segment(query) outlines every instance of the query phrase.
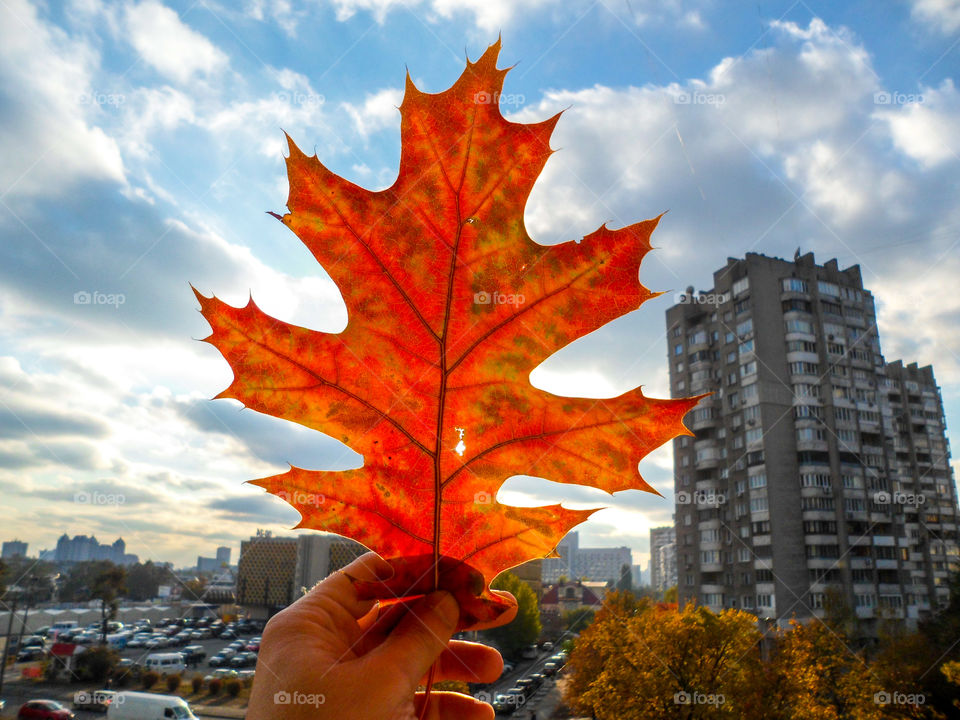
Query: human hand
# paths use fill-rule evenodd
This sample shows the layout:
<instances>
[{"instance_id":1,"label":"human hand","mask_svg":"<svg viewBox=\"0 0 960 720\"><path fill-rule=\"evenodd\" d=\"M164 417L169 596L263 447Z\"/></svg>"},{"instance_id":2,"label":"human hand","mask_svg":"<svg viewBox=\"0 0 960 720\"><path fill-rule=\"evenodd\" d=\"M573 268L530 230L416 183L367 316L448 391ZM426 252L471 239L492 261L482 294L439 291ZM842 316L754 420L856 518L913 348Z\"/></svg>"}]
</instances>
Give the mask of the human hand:
<instances>
[{"instance_id":1,"label":"human hand","mask_svg":"<svg viewBox=\"0 0 960 720\"><path fill-rule=\"evenodd\" d=\"M380 614L376 601L358 599L352 579L375 580L391 575L389 564L370 552L318 584L313 590L270 620L264 631L246 718L250 720L290 720L325 718L371 720L398 720L419 717L425 695L414 691L423 683L432 664L440 658L434 680L456 680L468 682L492 682L500 676L504 663L497 650L474 643L451 640L460 612L453 596L443 591L431 594L407 606L395 605ZM494 713L490 706L458 693L430 691L427 719L492 720Z\"/></svg>"}]
</instances>

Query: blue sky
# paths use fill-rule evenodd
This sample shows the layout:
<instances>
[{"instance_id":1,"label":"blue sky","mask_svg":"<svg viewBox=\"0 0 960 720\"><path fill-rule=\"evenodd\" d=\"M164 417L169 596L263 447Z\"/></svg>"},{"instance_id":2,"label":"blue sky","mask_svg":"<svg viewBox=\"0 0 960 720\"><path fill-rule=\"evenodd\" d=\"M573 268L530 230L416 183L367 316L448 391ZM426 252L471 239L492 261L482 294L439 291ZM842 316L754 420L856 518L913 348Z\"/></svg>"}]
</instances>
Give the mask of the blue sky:
<instances>
[{"instance_id":1,"label":"blue sky","mask_svg":"<svg viewBox=\"0 0 960 720\"><path fill-rule=\"evenodd\" d=\"M880 339L886 358L933 364L945 396L949 428L960 424L959 260L960 98L957 88L960 1L784 2L513 0L382 0L190 2L68 0L48 3L7 0L0 7L0 520L4 539L22 538L37 552L63 532L125 537L129 552L184 564L266 527L280 533L297 522L297 513L243 481L282 470L287 462L314 468L352 468L361 457L325 436L209 398L226 386L230 372L215 350L195 340L208 334L187 283L237 304L250 294L270 314L316 329L336 331L348 320L337 290L296 239L265 211L283 211L286 195L283 129L337 172L373 190L391 184L399 162L399 105L406 69L423 91L442 91L500 34L503 40L500 66L515 66L506 79L501 110L515 121L534 122L566 108L553 138L556 149L528 203L525 220L533 238L546 244L583 236L605 221L616 227L669 210L640 276L654 290L710 287L713 269L750 250L791 258L796 247L860 268L880 303ZM558 353L534 373L534 383L558 393L604 397L643 384L650 395L667 394L663 313L672 301L669 293ZM630 490L615 497L534 479L512 479L500 493L505 502L610 506L580 528L580 545L630 545L645 566L649 527L670 521L672 502ZM641 463L645 478L667 495L672 489L671 453L666 447Z\"/></svg>"}]
</instances>

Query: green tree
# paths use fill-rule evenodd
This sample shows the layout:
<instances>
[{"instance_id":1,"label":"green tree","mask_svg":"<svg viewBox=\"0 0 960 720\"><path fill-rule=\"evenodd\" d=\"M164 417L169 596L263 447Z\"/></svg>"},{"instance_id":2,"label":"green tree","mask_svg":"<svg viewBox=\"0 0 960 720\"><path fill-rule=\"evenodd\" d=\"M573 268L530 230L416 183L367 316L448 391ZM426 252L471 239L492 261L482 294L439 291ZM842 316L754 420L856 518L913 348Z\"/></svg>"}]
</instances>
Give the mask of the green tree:
<instances>
[{"instance_id":1,"label":"green tree","mask_svg":"<svg viewBox=\"0 0 960 720\"><path fill-rule=\"evenodd\" d=\"M595 615L595 609L583 607L564 611L562 615L562 626L568 631L572 633L580 633L593 622Z\"/></svg>"},{"instance_id":2,"label":"green tree","mask_svg":"<svg viewBox=\"0 0 960 720\"><path fill-rule=\"evenodd\" d=\"M536 642L542 630L538 599L532 589L515 575L509 572L504 572L497 576L491 584L491 588L511 592L518 602L518 610L516 618L507 625L482 631L483 638L497 646L505 655L514 656L524 647Z\"/></svg>"},{"instance_id":3,"label":"green tree","mask_svg":"<svg viewBox=\"0 0 960 720\"><path fill-rule=\"evenodd\" d=\"M119 660L119 654L114 650L106 646L90 648L76 656L75 674L78 680L101 683L111 676L115 669Z\"/></svg>"},{"instance_id":4,"label":"green tree","mask_svg":"<svg viewBox=\"0 0 960 720\"><path fill-rule=\"evenodd\" d=\"M101 614L101 643L106 644L107 626L107 620L115 618L118 598L125 590L126 573L125 568L108 563L108 567L103 568L101 572L94 577L91 589L91 598L100 600Z\"/></svg>"},{"instance_id":5,"label":"green tree","mask_svg":"<svg viewBox=\"0 0 960 720\"><path fill-rule=\"evenodd\" d=\"M149 560L144 563L137 563L127 568L127 594L130 599L136 601L144 601L157 597L160 584L171 584L170 571L165 567L156 565Z\"/></svg>"},{"instance_id":6,"label":"green tree","mask_svg":"<svg viewBox=\"0 0 960 720\"><path fill-rule=\"evenodd\" d=\"M626 564L622 564L620 572L620 576L616 584L616 589L619 591L633 592L632 573L630 565Z\"/></svg>"},{"instance_id":7,"label":"green tree","mask_svg":"<svg viewBox=\"0 0 960 720\"><path fill-rule=\"evenodd\" d=\"M678 602L678 589L676 585L667 588L664 592L663 597L663 601L667 603L674 603L674 604Z\"/></svg>"}]
</instances>

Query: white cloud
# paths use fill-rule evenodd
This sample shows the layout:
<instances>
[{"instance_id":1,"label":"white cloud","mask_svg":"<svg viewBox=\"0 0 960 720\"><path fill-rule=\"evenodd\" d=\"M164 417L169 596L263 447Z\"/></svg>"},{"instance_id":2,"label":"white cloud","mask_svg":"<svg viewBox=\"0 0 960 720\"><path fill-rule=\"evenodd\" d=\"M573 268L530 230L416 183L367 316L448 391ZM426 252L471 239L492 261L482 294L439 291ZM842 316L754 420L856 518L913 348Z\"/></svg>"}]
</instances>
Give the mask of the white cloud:
<instances>
[{"instance_id":1,"label":"white cloud","mask_svg":"<svg viewBox=\"0 0 960 720\"><path fill-rule=\"evenodd\" d=\"M935 30L944 34L953 34L960 26L960 0L912 0L911 14L914 19Z\"/></svg>"},{"instance_id":2,"label":"white cloud","mask_svg":"<svg viewBox=\"0 0 960 720\"><path fill-rule=\"evenodd\" d=\"M928 168L947 161L954 162L960 159L960 95L950 79L946 79L939 88L923 88L916 102L905 103L899 107L878 112L877 117L887 122L893 142L900 151ZM902 94L888 94L884 97L890 98L907 97Z\"/></svg>"},{"instance_id":3,"label":"white cloud","mask_svg":"<svg viewBox=\"0 0 960 720\"><path fill-rule=\"evenodd\" d=\"M402 101L403 95L402 89L386 88L371 94L367 94L362 104L343 103L342 107L352 118L358 132L365 137L385 128L398 126L400 117L398 109Z\"/></svg>"},{"instance_id":4,"label":"white cloud","mask_svg":"<svg viewBox=\"0 0 960 720\"><path fill-rule=\"evenodd\" d=\"M228 62L228 57L207 38L184 23L176 12L156 0L147 0L126 9L125 23L130 42L143 59L163 76L180 83L186 83L196 74L211 75L225 68Z\"/></svg>"},{"instance_id":5,"label":"white cloud","mask_svg":"<svg viewBox=\"0 0 960 720\"><path fill-rule=\"evenodd\" d=\"M94 123L110 109L103 104L111 94L110 89L93 87L93 77L99 65L99 56L91 46L40 20L34 7L23 0L11 0L0 7L0 95L6 96L6 109L0 123L0 194L31 195L55 193L80 180L126 181L124 165L116 142Z\"/></svg>"},{"instance_id":6,"label":"white cloud","mask_svg":"<svg viewBox=\"0 0 960 720\"><path fill-rule=\"evenodd\" d=\"M448 21L456 18L463 14L472 15L475 25L484 32L496 32L509 23L515 15L552 5L558 5L557 0L332 0L337 12L337 18L342 21L350 18L358 12L363 11L371 13L378 23L382 24L391 11L402 8L413 10L425 4L428 6L428 20L435 22L440 19Z\"/></svg>"}]
</instances>

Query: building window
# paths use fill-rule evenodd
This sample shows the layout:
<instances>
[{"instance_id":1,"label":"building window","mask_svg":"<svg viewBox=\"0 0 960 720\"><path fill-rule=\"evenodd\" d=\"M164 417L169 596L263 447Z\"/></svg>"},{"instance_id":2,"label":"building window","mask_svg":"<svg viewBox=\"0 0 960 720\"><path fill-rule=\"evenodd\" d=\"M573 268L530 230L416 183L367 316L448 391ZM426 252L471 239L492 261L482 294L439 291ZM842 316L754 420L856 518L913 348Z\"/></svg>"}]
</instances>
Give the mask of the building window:
<instances>
[{"instance_id":1,"label":"building window","mask_svg":"<svg viewBox=\"0 0 960 720\"><path fill-rule=\"evenodd\" d=\"M740 295L744 292L749 289L749 278L745 277L734 282L731 287L731 294L735 297Z\"/></svg>"},{"instance_id":2,"label":"building window","mask_svg":"<svg viewBox=\"0 0 960 720\"><path fill-rule=\"evenodd\" d=\"M792 278L784 278L782 282L782 288L784 292L793 292L804 293L808 292L808 286L806 281L796 278L790 277Z\"/></svg>"},{"instance_id":3,"label":"building window","mask_svg":"<svg viewBox=\"0 0 960 720\"><path fill-rule=\"evenodd\" d=\"M785 322L785 331L788 333L798 332L808 334L813 334L813 328L811 323L804 320L792 319Z\"/></svg>"},{"instance_id":4,"label":"building window","mask_svg":"<svg viewBox=\"0 0 960 720\"><path fill-rule=\"evenodd\" d=\"M681 344L676 344L674 347L674 355L677 356L682 355L683 351L683 345Z\"/></svg>"},{"instance_id":5,"label":"building window","mask_svg":"<svg viewBox=\"0 0 960 720\"><path fill-rule=\"evenodd\" d=\"M749 484L751 489L754 489L766 487L767 481L765 473L758 474L749 476Z\"/></svg>"},{"instance_id":6,"label":"building window","mask_svg":"<svg viewBox=\"0 0 960 720\"><path fill-rule=\"evenodd\" d=\"M824 281L818 281L818 290L821 295L825 295L833 297L840 297L840 288L836 284Z\"/></svg>"}]
</instances>

